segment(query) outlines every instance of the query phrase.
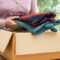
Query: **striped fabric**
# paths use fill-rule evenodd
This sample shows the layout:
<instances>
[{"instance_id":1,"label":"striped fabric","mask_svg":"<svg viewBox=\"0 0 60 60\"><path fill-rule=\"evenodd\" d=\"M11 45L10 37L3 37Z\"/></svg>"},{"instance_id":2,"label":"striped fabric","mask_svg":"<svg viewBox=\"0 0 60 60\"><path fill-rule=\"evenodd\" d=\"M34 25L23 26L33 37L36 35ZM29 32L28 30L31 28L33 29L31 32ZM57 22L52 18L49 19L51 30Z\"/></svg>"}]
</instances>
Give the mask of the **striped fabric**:
<instances>
[{"instance_id":1,"label":"striped fabric","mask_svg":"<svg viewBox=\"0 0 60 60\"><path fill-rule=\"evenodd\" d=\"M35 27L42 24L47 21L53 22L54 20L55 22L55 15L56 17L55 13L51 12L48 12L44 13L36 13L24 15L25 14L15 14L21 18L18 18L14 19L22 22L25 22L30 25L34 27Z\"/></svg>"},{"instance_id":2,"label":"striped fabric","mask_svg":"<svg viewBox=\"0 0 60 60\"><path fill-rule=\"evenodd\" d=\"M33 34L38 35L36 34L40 34L48 30L50 30L54 32L57 32L57 28L56 30L55 26L60 24L60 19L55 19L55 15L56 17L55 13L49 12L45 13L35 13L26 15L22 14L17 14L15 15L20 17L18 19L17 17L14 21L20 25L21 26L23 27L21 28L25 28L25 29Z\"/></svg>"}]
</instances>

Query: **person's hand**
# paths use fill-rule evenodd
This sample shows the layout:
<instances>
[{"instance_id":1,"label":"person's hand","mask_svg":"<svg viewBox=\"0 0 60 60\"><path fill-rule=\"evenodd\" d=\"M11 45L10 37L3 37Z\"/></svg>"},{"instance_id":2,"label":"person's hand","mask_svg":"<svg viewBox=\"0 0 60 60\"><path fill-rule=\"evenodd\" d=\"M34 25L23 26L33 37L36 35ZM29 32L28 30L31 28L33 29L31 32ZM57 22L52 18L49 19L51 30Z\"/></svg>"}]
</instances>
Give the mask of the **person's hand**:
<instances>
[{"instance_id":1,"label":"person's hand","mask_svg":"<svg viewBox=\"0 0 60 60\"><path fill-rule=\"evenodd\" d=\"M15 28L20 28L22 26L20 26L16 23L14 21L15 18L19 18L16 16L12 16L14 17L10 17L5 20L5 24L6 28L17 29Z\"/></svg>"}]
</instances>

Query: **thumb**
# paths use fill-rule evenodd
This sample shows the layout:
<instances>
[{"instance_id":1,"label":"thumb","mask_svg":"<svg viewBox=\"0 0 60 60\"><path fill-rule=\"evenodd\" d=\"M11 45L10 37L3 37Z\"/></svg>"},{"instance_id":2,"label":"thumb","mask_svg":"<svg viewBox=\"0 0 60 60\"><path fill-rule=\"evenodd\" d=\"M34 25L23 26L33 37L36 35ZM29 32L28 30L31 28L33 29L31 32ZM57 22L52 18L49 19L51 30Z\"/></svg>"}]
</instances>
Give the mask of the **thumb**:
<instances>
[{"instance_id":1,"label":"thumb","mask_svg":"<svg viewBox=\"0 0 60 60\"><path fill-rule=\"evenodd\" d=\"M19 18L19 16L14 16L9 18L12 20L16 19L14 18Z\"/></svg>"}]
</instances>

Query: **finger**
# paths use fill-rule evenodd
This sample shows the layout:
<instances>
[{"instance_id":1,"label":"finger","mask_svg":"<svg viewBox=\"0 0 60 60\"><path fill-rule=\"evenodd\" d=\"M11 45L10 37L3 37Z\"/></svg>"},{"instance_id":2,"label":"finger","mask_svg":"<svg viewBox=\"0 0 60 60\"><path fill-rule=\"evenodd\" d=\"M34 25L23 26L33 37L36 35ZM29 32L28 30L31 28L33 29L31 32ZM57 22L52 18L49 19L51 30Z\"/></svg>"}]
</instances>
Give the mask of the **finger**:
<instances>
[{"instance_id":1,"label":"finger","mask_svg":"<svg viewBox=\"0 0 60 60\"><path fill-rule=\"evenodd\" d=\"M13 25L12 28L13 29L21 28L21 26L15 25Z\"/></svg>"},{"instance_id":2,"label":"finger","mask_svg":"<svg viewBox=\"0 0 60 60\"><path fill-rule=\"evenodd\" d=\"M13 21L11 21L12 24L16 26L20 27L20 25Z\"/></svg>"},{"instance_id":3,"label":"finger","mask_svg":"<svg viewBox=\"0 0 60 60\"><path fill-rule=\"evenodd\" d=\"M14 24L16 28L20 28L21 26L18 24L16 23Z\"/></svg>"},{"instance_id":4,"label":"finger","mask_svg":"<svg viewBox=\"0 0 60 60\"><path fill-rule=\"evenodd\" d=\"M15 18L19 18L19 16L13 16L15 17L11 19L14 20Z\"/></svg>"},{"instance_id":5,"label":"finger","mask_svg":"<svg viewBox=\"0 0 60 60\"><path fill-rule=\"evenodd\" d=\"M19 16L14 16L12 17L7 18L13 20L16 18L19 18Z\"/></svg>"},{"instance_id":6,"label":"finger","mask_svg":"<svg viewBox=\"0 0 60 60\"><path fill-rule=\"evenodd\" d=\"M22 27L20 26L15 26L15 29L20 28Z\"/></svg>"},{"instance_id":7,"label":"finger","mask_svg":"<svg viewBox=\"0 0 60 60\"><path fill-rule=\"evenodd\" d=\"M18 28L23 27L21 26L20 25L16 23L15 26Z\"/></svg>"}]
</instances>

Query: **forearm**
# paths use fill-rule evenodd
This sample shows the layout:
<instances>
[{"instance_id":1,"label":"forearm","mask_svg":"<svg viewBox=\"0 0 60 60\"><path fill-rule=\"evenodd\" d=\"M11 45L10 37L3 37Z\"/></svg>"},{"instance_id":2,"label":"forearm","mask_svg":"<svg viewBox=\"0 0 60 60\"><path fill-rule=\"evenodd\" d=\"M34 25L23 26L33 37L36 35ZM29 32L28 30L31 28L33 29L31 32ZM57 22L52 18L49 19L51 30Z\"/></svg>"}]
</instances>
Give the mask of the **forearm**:
<instances>
[{"instance_id":1,"label":"forearm","mask_svg":"<svg viewBox=\"0 0 60 60\"><path fill-rule=\"evenodd\" d=\"M5 20L0 18L0 29L4 29L5 27Z\"/></svg>"}]
</instances>

